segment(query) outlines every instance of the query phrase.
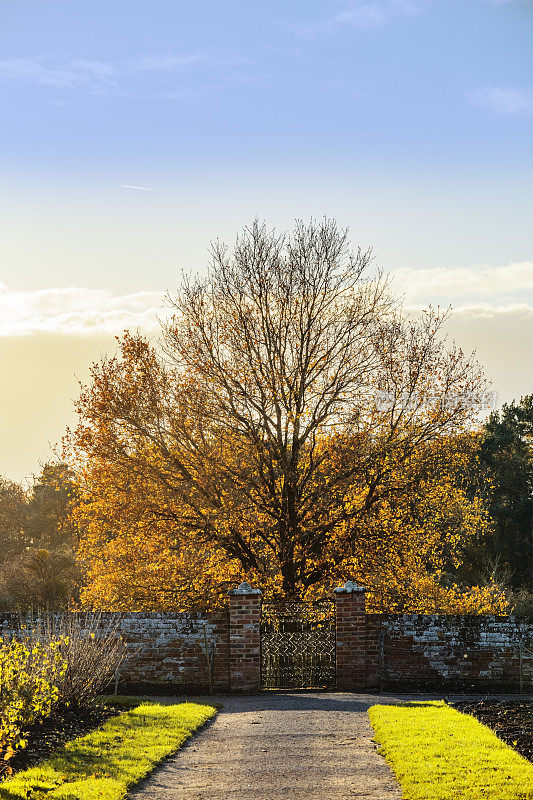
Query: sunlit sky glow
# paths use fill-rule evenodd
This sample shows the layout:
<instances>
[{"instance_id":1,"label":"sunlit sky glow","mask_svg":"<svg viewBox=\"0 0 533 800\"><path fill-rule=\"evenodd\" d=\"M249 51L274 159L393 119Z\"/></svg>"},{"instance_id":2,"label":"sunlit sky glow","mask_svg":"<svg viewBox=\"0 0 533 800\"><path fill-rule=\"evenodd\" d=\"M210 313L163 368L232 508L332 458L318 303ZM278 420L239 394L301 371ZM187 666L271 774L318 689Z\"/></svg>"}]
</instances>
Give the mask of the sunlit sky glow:
<instances>
[{"instance_id":1,"label":"sunlit sky glow","mask_svg":"<svg viewBox=\"0 0 533 800\"><path fill-rule=\"evenodd\" d=\"M429 303L455 306L448 330L465 350L475 349L503 402L533 391L533 293L532 204L533 168L533 3L517 0L345 0L245 3L122 0L73 3L69 0L21 0L0 6L1 195L0 268L0 472L18 479L34 473L72 419L72 402L92 360L114 348L114 336L127 327L155 332L163 292L177 285L180 270L204 270L210 239L230 239L256 215L283 229L296 218L334 216L350 229L353 243L373 247L377 263L393 274L393 284L414 311Z\"/></svg>"}]
</instances>

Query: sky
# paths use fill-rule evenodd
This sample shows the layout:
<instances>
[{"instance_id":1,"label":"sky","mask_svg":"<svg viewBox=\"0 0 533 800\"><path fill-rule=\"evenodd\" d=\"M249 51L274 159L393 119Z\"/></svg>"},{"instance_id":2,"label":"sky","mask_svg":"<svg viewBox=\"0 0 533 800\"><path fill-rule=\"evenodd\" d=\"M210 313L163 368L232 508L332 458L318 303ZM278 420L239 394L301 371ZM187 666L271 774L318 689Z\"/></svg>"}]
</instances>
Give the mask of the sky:
<instances>
[{"instance_id":1,"label":"sky","mask_svg":"<svg viewBox=\"0 0 533 800\"><path fill-rule=\"evenodd\" d=\"M533 3L526 0L332 0L185 2L179 0L2 0L0 16L0 474L22 481L37 472L73 418L73 402L93 360L115 349L115 337L128 327L156 334L162 294L178 285L181 272L206 270L210 240L229 240L256 216L283 230L297 218L331 216L350 229L353 244L373 248L377 264L392 275L393 285L413 313L430 303L453 306L448 332L465 351L475 350L502 403L533 392Z\"/></svg>"}]
</instances>

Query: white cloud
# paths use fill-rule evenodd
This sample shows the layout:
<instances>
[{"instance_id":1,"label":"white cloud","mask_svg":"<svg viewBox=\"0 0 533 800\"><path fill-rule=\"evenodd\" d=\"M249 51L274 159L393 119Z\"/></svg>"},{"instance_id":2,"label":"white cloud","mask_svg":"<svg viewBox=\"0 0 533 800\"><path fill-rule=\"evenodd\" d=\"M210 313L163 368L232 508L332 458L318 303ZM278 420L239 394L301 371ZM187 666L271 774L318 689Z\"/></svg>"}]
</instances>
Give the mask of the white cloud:
<instances>
[{"instance_id":1,"label":"white cloud","mask_svg":"<svg viewBox=\"0 0 533 800\"><path fill-rule=\"evenodd\" d=\"M465 268L397 269L391 273L394 289L404 295L407 304L430 303L450 303L454 305L463 304L465 299L469 299L468 307L478 306L482 300L492 307L497 307L523 301L524 295L530 293L533 304L533 261L514 262L507 265L495 266L484 264Z\"/></svg>"},{"instance_id":2,"label":"white cloud","mask_svg":"<svg viewBox=\"0 0 533 800\"><path fill-rule=\"evenodd\" d=\"M98 94L109 91L124 93L131 82L144 76L173 79L190 67L216 67L223 64L241 63L242 59L236 59L230 54L209 54L198 52L181 54L174 53L141 55L133 59L124 59L115 63L78 59L61 59L42 56L0 60L0 82L24 82L50 86L60 89L84 89Z\"/></svg>"},{"instance_id":3,"label":"white cloud","mask_svg":"<svg viewBox=\"0 0 533 800\"><path fill-rule=\"evenodd\" d=\"M493 305L489 303L480 303L476 304L459 306L452 309L453 316L468 318L472 320L491 319L499 318L502 322L506 318L510 320L516 320L533 321L533 306L523 303L513 303L505 305Z\"/></svg>"},{"instance_id":4,"label":"white cloud","mask_svg":"<svg viewBox=\"0 0 533 800\"><path fill-rule=\"evenodd\" d=\"M112 295L109 291L77 287L55 288L22 291L11 290L0 282L0 336L22 336L40 333L83 335L117 334L126 328L140 328L150 333L158 329L158 318L165 315L162 292L143 291L124 295ZM533 317L533 262L520 262L502 266L479 265L468 268L399 269L391 273L393 293L403 295L407 309L418 310L430 304L452 305L454 315L473 319L490 318L529 319Z\"/></svg>"},{"instance_id":5,"label":"white cloud","mask_svg":"<svg viewBox=\"0 0 533 800\"><path fill-rule=\"evenodd\" d=\"M374 2L350 2L345 10L330 19L330 24L334 26L347 25L357 27L381 27L391 20L399 17L414 16L421 12L430 4L430 0L374 0Z\"/></svg>"},{"instance_id":6,"label":"white cloud","mask_svg":"<svg viewBox=\"0 0 533 800\"><path fill-rule=\"evenodd\" d=\"M485 106L495 113L514 116L527 115L533 112L533 90L522 88L486 87L472 94L472 98L477 104Z\"/></svg>"},{"instance_id":7,"label":"white cloud","mask_svg":"<svg viewBox=\"0 0 533 800\"><path fill-rule=\"evenodd\" d=\"M376 29L384 27L397 19L409 17L415 17L426 12L436 5L452 2L462 2L460 0L437 0L334 0L326 5L330 10L322 17L307 21L299 20L290 26L301 35L308 38L331 34L342 29ZM479 0L493 6L526 3L530 0ZM471 0L462 0L463 3Z\"/></svg>"},{"instance_id":8,"label":"white cloud","mask_svg":"<svg viewBox=\"0 0 533 800\"><path fill-rule=\"evenodd\" d=\"M343 0L342 2L336 1L337 11L322 18L306 22L297 21L293 26L300 35L310 38L333 33L340 29L346 28L361 29L373 29L382 27L397 18L417 15L431 4L434 0Z\"/></svg>"},{"instance_id":9,"label":"white cloud","mask_svg":"<svg viewBox=\"0 0 533 800\"><path fill-rule=\"evenodd\" d=\"M15 58L0 61L0 80L7 82L29 82L63 89L84 88L95 90L101 90L116 87L117 71L112 64L98 61L72 60L65 62L56 62L39 58Z\"/></svg>"},{"instance_id":10,"label":"white cloud","mask_svg":"<svg viewBox=\"0 0 533 800\"><path fill-rule=\"evenodd\" d=\"M429 305L445 307L451 304L452 310L445 327L447 334L467 353L474 352L503 403L533 391L533 362L530 351L533 338L533 261L496 266L484 264L465 268L401 269L391 272L393 292L403 293L407 312L417 312Z\"/></svg>"},{"instance_id":11,"label":"white cloud","mask_svg":"<svg viewBox=\"0 0 533 800\"><path fill-rule=\"evenodd\" d=\"M114 297L107 291L73 287L23 291L13 291L0 284L0 336L23 336L42 333L91 336L103 334L118 334L127 328L132 329L139 328L147 332L155 331L158 326L157 318L162 314L162 292L142 292Z\"/></svg>"},{"instance_id":12,"label":"white cloud","mask_svg":"<svg viewBox=\"0 0 533 800\"><path fill-rule=\"evenodd\" d=\"M128 62L126 70L131 72L140 71L158 71L175 70L185 66L189 66L204 63L210 60L206 54L198 52L184 55L170 54L144 55Z\"/></svg>"},{"instance_id":13,"label":"white cloud","mask_svg":"<svg viewBox=\"0 0 533 800\"><path fill-rule=\"evenodd\" d=\"M531 356L531 344L533 340L533 309L532 305L522 304L494 307L487 304L476 307L458 308L449 318L446 329L450 337L467 353L475 351L477 359L484 368L486 377L492 381L492 387L498 394L501 402L509 402L522 396L533 392L533 360Z\"/></svg>"}]
</instances>

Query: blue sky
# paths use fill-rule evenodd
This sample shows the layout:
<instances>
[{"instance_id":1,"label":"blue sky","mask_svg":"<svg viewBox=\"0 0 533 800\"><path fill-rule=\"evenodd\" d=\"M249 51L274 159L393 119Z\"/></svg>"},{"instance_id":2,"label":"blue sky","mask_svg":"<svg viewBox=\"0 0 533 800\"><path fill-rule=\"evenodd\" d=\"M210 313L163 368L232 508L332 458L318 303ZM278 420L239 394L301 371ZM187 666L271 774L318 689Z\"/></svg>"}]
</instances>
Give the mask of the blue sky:
<instances>
[{"instance_id":1,"label":"blue sky","mask_svg":"<svg viewBox=\"0 0 533 800\"><path fill-rule=\"evenodd\" d=\"M532 371L510 373L502 342L521 343L533 330L532 188L533 184L533 2L486 0L341 0L294 2L180 2L176 0L93 0L5 0L0 7L0 158L2 169L0 251L0 357L9 368L23 357L55 362L69 340L72 357L47 402L54 404L53 423L41 423L49 441L60 435L60 422L70 414L59 392L75 394L74 370L85 375L88 353L104 351L124 324L147 325L162 291L175 285L180 268L203 269L210 239L230 238L255 215L284 228L296 217L331 215L350 227L354 243L373 247L379 264L396 275L398 286L414 308L431 302L451 302L458 308L454 330L468 345L479 346L502 396L531 391ZM0 470L27 471L44 439L19 460L0 465ZM20 393L12 389L13 404L2 413L7 420Z\"/></svg>"},{"instance_id":2,"label":"blue sky","mask_svg":"<svg viewBox=\"0 0 533 800\"><path fill-rule=\"evenodd\" d=\"M178 259L201 267L206 240L221 233L227 236L256 213L281 225L298 215L333 213L352 228L355 238L373 246L386 268L523 260L529 256L529 224L533 163L531 143L533 103L533 7L532 3L448 0L369 0L365 2L141 2L134 0L89 3L22 0L1 5L0 101L4 110L1 138L6 196L4 203L18 233L26 208L37 227L6 266L8 283L23 286L45 273L60 283L108 280L111 265L85 237L112 240L108 259L117 265L116 239L107 227L112 218L127 231L142 223L157 247L169 249L168 229L178 231L168 259L149 253L152 284L170 280ZM130 273L119 268L114 288L138 286L144 271L122 240ZM55 230L66 244L62 258L47 245ZM95 256L73 258L70 237ZM146 186L156 191L136 197L124 185ZM31 257L32 245L53 255L37 262ZM186 234L180 242L180 217Z\"/></svg>"},{"instance_id":3,"label":"blue sky","mask_svg":"<svg viewBox=\"0 0 533 800\"><path fill-rule=\"evenodd\" d=\"M448 0L341 2L172 2L127 0L88 3L20 0L2 5L2 100L8 113L2 136L15 169L73 169L73 178L126 168L160 176L168 170L202 171L227 159L241 171L261 158L264 166L302 168L318 157L320 167L349 169L414 165L440 171L449 165L475 172L494 158L498 168L520 166L529 155L527 118L533 107L531 32L533 9L529 3Z\"/></svg>"}]
</instances>

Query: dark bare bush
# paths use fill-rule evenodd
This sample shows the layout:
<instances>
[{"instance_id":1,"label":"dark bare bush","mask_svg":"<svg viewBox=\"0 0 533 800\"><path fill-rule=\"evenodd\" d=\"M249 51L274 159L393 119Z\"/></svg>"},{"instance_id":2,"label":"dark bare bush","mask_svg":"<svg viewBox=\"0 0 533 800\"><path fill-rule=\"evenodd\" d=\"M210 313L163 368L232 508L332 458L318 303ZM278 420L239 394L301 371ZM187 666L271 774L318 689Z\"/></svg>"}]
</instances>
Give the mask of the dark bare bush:
<instances>
[{"instance_id":1,"label":"dark bare bush","mask_svg":"<svg viewBox=\"0 0 533 800\"><path fill-rule=\"evenodd\" d=\"M46 646L59 639L61 643L60 650L66 665L64 672L56 682L59 694L55 706L59 710L66 708L85 708L93 705L97 696L103 689L116 681L119 669L125 654L125 645L120 634L120 617L114 614L112 618L101 613L81 612L69 612L61 614L47 614L33 620L26 630L24 637L31 641L37 641Z\"/></svg>"},{"instance_id":2,"label":"dark bare bush","mask_svg":"<svg viewBox=\"0 0 533 800\"><path fill-rule=\"evenodd\" d=\"M530 592L526 589L521 589L517 591L508 590L507 594L512 614L521 619L533 620L533 592Z\"/></svg>"}]
</instances>

